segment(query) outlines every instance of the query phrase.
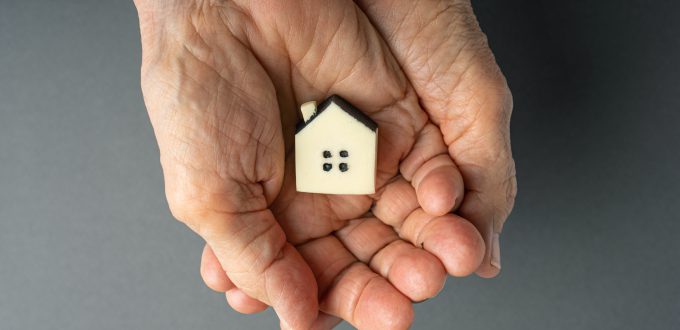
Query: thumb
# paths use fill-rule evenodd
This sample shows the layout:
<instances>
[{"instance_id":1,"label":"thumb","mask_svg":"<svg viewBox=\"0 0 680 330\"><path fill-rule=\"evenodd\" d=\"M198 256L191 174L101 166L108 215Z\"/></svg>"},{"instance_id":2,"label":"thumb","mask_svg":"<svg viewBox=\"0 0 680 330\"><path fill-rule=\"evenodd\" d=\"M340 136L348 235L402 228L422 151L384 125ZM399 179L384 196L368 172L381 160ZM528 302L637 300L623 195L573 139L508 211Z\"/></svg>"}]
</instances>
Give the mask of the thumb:
<instances>
[{"instance_id":1,"label":"thumb","mask_svg":"<svg viewBox=\"0 0 680 330\"><path fill-rule=\"evenodd\" d=\"M269 208L265 192L268 185L276 185L274 178L261 177L255 182L250 182L245 174L237 181L227 173L225 177L214 175L215 171L209 169L216 163L209 155L203 154L192 144L184 146L195 156L187 160L188 164L166 155L175 153L172 147L178 144L164 133L165 129L157 129L168 201L173 216L197 233L211 246L219 262L235 285L249 296L273 307L281 320L295 329L308 329L316 318L318 309L316 281L309 267L294 247L287 242L285 234ZM182 139L185 135L183 128L173 127L170 135ZM225 166L233 169L241 159L228 157ZM231 146L245 154L249 149L244 146Z\"/></svg>"},{"instance_id":2,"label":"thumb","mask_svg":"<svg viewBox=\"0 0 680 330\"><path fill-rule=\"evenodd\" d=\"M294 329L308 329L317 317L317 290L315 278L304 260L294 247L286 241L283 231L274 218L269 209L232 213L199 212L200 219L191 214L179 214L195 220L184 221L196 229L212 248L217 258L234 284L249 296L273 307L282 322Z\"/></svg>"}]
</instances>

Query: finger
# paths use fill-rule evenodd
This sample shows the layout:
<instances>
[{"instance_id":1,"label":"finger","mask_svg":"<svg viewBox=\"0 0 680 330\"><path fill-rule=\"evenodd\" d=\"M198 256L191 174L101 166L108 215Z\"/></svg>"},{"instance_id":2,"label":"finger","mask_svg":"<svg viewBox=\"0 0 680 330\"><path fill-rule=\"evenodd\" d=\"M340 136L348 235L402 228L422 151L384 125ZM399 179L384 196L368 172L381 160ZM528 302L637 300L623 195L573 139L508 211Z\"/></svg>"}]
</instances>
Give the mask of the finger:
<instances>
[{"instance_id":1,"label":"finger","mask_svg":"<svg viewBox=\"0 0 680 330\"><path fill-rule=\"evenodd\" d=\"M335 236L328 236L297 246L300 252L308 262L316 277L319 287L320 299L320 309L325 313L344 319L358 329L406 329L411 324L413 317L413 309L409 300L382 277L372 271L364 264L358 261L342 244Z\"/></svg>"},{"instance_id":2,"label":"finger","mask_svg":"<svg viewBox=\"0 0 680 330\"><path fill-rule=\"evenodd\" d=\"M239 305L247 301L246 295L274 308L281 320L294 328L309 328L317 316L318 306L316 296L316 285L313 275L299 253L286 241L282 229L278 226L269 210L241 214L235 218L217 219L213 221L204 221L200 233L209 242L221 264L225 266L228 276L245 295L241 295L238 291L226 293L228 300L234 308L245 313L255 312L265 306L257 304Z\"/></svg>"},{"instance_id":3,"label":"finger","mask_svg":"<svg viewBox=\"0 0 680 330\"><path fill-rule=\"evenodd\" d=\"M234 310L240 313L245 314L253 314L261 312L267 309L268 305L250 297L246 293L236 287L225 292L225 296L228 303Z\"/></svg>"},{"instance_id":4,"label":"finger","mask_svg":"<svg viewBox=\"0 0 680 330\"><path fill-rule=\"evenodd\" d=\"M212 249L206 244L202 253L200 269L200 273L206 285L212 290L223 293L235 287L220 264Z\"/></svg>"},{"instance_id":5,"label":"finger","mask_svg":"<svg viewBox=\"0 0 680 330\"><path fill-rule=\"evenodd\" d=\"M501 269L500 258L500 235L503 226L513 207L517 189L514 163L511 153L509 133L509 118L512 105L511 97L506 87L504 92L486 94L485 99L469 103L461 103L456 107L482 113L473 125L475 129L466 130L466 133L460 133L460 127L452 121L442 120L440 127L449 147L449 154L456 160L465 183L466 193L458 212L476 226L486 243L486 252L477 274L483 277L495 277ZM505 85L504 79L500 82L482 82L466 88L495 90L492 86L500 84Z\"/></svg>"},{"instance_id":6,"label":"finger","mask_svg":"<svg viewBox=\"0 0 680 330\"><path fill-rule=\"evenodd\" d=\"M437 257L445 267L447 272L454 276L465 276L475 271L480 264L484 255L485 247L479 233L472 224L462 218L452 215L434 216L420 208L414 201L416 193L412 185L400 178L387 185L373 209L373 213L382 221L392 226L397 232L400 237L410 242L415 246L423 248Z\"/></svg>"},{"instance_id":7,"label":"finger","mask_svg":"<svg viewBox=\"0 0 680 330\"><path fill-rule=\"evenodd\" d=\"M494 277L500 270L500 234L504 223L513 208L516 191L515 165L511 153L509 133L509 118L512 103L508 88L495 94L494 90L503 90L491 86L505 85L504 79L500 82L486 81L471 83L476 85L467 88L478 90L487 89L493 92L485 94L484 99L456 105L459 109L466 109L471 113L475 112L482 113L474 123L470 123L474 128L461 133L459 125L461 121L454 125L455 118L448 120L442 119L440 127L449 147L449 153L456 161L465 183L466 193L458 213L474 224L482 235L487 247L484 260L477 273L484 277Z\"/></svg>"},{"instance_id":8,"label":"finger","mask_svg":"<svg viewBox=\"0 0 680 330\"><path fill-rule=\"evenodd\" d=\"M398 229L409 214L420 207L415 190L410 183L406 181L403 177L398 177L386 185L379 193L371 212L379 219L385 223Z\"/></svg>"},{"instance_id":9,"label":"finger","mask_svg":"<svg viewBox=\"0 0 680 330\"><path fill-rule=\"evenodd\" d=\"M428 252L400 239L391 227L374 218L352 220L349 225L340 230L336 234L345 247L361 261L367 264L377 273L388 279L393 286L413 301L421 301L433 297L443 288L446 278L446 272L439 259Z\"/></svg>"},{"instance_id":10,"label":"finger","mask_svg":"<svg viewBox=\"0 0 680 330\"><path fill-rule=\"evenodd\" d=\"M459 213L472 222L479 230L486 243L485 257L477 273L484 277L493 277L500 271L500 256L499 237L501 229L513 206L516 193L515 169L510 146L509 123L512 107L512 98L506 82L496 63L485 36L479 27L469 1L458 1L453 6L450 2L432 0L422 1L416 8L407 0L388 1L370 0L359 0L359 4L377 25L410 79L432 121L440 127L450 155L456 162L465 182L466 194ZM422 49L436 49L430 56L422 56ZM416 38L414 34L433 36L432 38Z\"/></svg>"},{"instance_id":11,"label":"finger","mask_svg":"<svg viewBox=\"0 0 680 330\"><path fill-rule=\"evenodd\" d=\"M418 202L425 211L436 216L443 215L456 209L463 200L464 190L463 178L449 155L440 130L430 122L421 131L410 153L402 162L400 166L400 172L405 179L411 182L416 191Z\"/></svg>"},{"instance_id":12,"label":"finger","mask_svg":"<svg viewBox=\"0 0 680 330\"><path fill-rule=\"evenodd\" d=\"M485 248L484 242L477 229L467 220L459 216L452 214L441 216L433 216L419 209L409 215L404 221L399 231L400 236L410 241L417 246L421 246L434 255L442 262L448 273L454 276L466 276L474 272L479 266L484 256Z\"/></svg>"},{"instance_id":13,"label":"finger","mask_svg":"<svg viewBox=\"0 0 680 330\"><path fill-rule=\"evenodd\" d=\"M240 313L249 314L256 313L265 310L268 306L257 300L252 298L236 287L227 276L211 248L206 243L201 260L201 274L207 286L218 292L225 293L227 301L232 308Z\"/></svg>"}]
</instances>

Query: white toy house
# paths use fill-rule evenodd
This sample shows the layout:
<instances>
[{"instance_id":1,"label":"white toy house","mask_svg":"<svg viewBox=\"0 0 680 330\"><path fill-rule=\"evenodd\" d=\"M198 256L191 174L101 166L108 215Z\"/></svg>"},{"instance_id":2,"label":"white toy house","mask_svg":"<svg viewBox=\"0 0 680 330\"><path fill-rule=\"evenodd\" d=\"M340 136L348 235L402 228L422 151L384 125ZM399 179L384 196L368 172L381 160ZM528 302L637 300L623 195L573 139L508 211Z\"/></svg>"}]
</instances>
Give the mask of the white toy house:
<instances>
[{"instance_id":1,"label":"white toy house","mask_svg":"<svg viewBox=\"0 0 680 330\"><path fill-rule=\"evenodd\" d=\"M296 129L295 142L296 190L302 192L332 194L371 194L375 192L375 180L377 156L378 127L376 123L341 97L334 95L322 102L317 108L316 102L308 102L301 106L303 121L299 123Z\"/></svg>"}]
</instances>

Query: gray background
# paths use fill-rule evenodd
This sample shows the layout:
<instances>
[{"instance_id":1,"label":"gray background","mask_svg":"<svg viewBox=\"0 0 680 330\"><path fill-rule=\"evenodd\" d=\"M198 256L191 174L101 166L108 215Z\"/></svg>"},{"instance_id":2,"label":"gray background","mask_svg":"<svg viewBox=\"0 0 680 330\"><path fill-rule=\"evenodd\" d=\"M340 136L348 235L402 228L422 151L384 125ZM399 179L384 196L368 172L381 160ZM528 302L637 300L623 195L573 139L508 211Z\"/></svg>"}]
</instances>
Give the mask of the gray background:
<instances>
[{"instance_id":1,"label":"gray background","mask_svg":"<svg viewBox=\"0 0 680 330\"><path fill-rule=\"evenodd\" d=\"M476 1L477 12L516 97L511 134L518 168L520 196L503 236L503 275L489 282L478 278L450 279L441 296L416 306L415 329L680 329L680 173L680 68L680 5L671 1L600 1L496 1ZM201 240L170 217L164 197L157 149L140 94L138 72L140 52L136 14L130 1L0 1L0 329L265 329L278 325L271 310L258 316L240 316L226 307L222 296L205 288L198 274Z\"/></svg>"}]
</instances>

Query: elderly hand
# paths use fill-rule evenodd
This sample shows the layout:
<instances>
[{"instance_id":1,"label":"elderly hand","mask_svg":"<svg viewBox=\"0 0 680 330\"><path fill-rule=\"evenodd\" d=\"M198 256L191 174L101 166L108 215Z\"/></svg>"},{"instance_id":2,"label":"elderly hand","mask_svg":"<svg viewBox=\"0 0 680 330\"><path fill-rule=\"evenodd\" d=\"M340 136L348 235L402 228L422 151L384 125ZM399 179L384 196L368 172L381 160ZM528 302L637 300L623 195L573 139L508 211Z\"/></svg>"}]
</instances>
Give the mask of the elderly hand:
<instances>
[{"instance_id":1,"label":"elderly hand","mask_svg":"<svg viewBox=\"0 0 680 330\"><path fill-rule=\"evenodd\" d=\"M225 293L232 308L249 314L273 306L284 329L331 328L341 317L357 327L369 329L407 328L414 317L411 302L431 298L443 287L446 275L463 276L476 272L484 278L496 275L500 267L498 235L513 205L516 187L509 140L509 119L513 101L467 1L349 1L345 0L171 1L137 0L142 40L142 86L145 100L159 145L168 201L173 215L207 241L200 272L209 287ZM307 194L295 191L293 139L299 103L322 99L331 94L340 94L380 124L376 195L354 196Z\"/></svg>"}]
</instances>

